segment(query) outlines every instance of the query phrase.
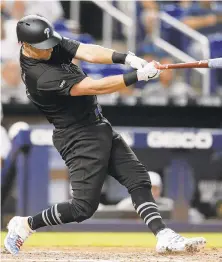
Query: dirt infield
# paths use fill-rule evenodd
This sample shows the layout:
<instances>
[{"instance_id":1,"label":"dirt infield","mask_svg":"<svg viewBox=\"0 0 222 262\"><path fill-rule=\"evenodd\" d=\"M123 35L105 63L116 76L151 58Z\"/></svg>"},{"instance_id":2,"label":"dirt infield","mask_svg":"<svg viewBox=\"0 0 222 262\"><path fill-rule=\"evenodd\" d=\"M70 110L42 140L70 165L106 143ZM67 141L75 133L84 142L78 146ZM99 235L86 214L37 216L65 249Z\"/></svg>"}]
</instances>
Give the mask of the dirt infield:
<instances>
[{"instance_id":1,"label":"dirt infield","mask_svg":"<svg viewBox=\"0 0 222 262\"><path fill-rule=\"evenodd\" d=\"M12 262L17 261L46 262L50 261L57 262L113 262L181 262L222 262L222 248L209 248L195 254L179 254L159 255L155 253L153 249L148 248L118 247L74 247L70 248L62 247L64 248L60 247L51 249L41 248L26 248L21 251L19 255L14 257L12 255L1 253L1 262L11 261Z\"/></svg>"}]
</instances>

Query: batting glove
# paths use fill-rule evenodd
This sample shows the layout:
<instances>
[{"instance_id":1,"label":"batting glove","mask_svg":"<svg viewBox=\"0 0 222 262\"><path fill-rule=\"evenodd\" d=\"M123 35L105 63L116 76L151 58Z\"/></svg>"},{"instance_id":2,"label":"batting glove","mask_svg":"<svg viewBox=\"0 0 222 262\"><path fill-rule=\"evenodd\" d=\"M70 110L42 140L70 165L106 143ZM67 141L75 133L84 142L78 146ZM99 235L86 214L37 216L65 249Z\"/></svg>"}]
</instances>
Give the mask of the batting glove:
<instances>
[{"instance_id":1,"label":"batting glove","mask_svg":"<svg viewBox=\"0 0 222 262\"><path fill-rule=\"evenodd\" d=\"M129 52L127 56L126 57L125 61L125 65L127 65L135 69L140 69L144 67L148 62L145 60L138 57L133 53Z\"/></svg>"},{"instance_id":2,"label":"batting glove","mask_svg":"<svg viewBox=\"0 0 222 262\"><path fill-rule=\"evenodd\" d=\"M146 64L145 67L141 68L138 70L137 71L137 75L138 81L146 81L157 78L157 76L158 78L161 72L161 70L157 69L155 66L156 62L157 63L159 62L153 61L151 62Z\"/></svg>"}]
</instances>

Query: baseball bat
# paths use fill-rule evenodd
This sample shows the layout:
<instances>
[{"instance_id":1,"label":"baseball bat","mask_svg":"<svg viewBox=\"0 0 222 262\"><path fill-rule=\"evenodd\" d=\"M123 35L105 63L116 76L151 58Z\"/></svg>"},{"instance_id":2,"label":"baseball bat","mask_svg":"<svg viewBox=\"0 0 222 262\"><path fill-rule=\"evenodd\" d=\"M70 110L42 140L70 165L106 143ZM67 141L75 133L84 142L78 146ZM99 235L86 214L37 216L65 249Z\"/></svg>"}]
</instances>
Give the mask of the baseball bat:
<instances>
[{"instance_id":1,"label":"baseball bat","mask_svg":"<svg viewBox=\"0 0 222 262\"><path fill-rule=\"evenodd\" d=\"M194 68L222 68L222 58L217 58L215 59L203 60L192 62L185 63L167 64L156 64L156 68L161 70L170 69L177 69Z\"/></svg>"}]
</instances>

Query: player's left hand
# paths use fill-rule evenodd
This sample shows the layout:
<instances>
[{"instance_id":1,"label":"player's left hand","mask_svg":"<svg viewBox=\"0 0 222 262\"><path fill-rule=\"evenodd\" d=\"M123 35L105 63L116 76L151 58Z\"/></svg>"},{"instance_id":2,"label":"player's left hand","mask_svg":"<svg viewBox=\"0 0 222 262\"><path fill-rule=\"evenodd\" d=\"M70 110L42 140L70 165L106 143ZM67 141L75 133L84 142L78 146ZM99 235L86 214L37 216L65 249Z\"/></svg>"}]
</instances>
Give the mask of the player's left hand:
<instances>
[{"instance_id":1,"label":"player's left hand","mask_svg":"<svg viewBox=\"0 0 222 262\"><path fill-rule=\"evenodd\" d=\"M162 71L158 69L157 70L156 65L159 64L158 62L154 61L151 62L146 64L145 67L141 68L142 69L137 70L137 75L138 81L146 81L154 79L158 77L159 77L159 76L161 72Z\"/></svg>"},{"instance_id":2,"label":"player's left hand","mask_svg":"<svg viewBox=\"0 0 222 262\"><path fill-rule=\"evenodd\" d=\"M129 52L127 56L126 55L125 64L135 69L140 69L144 67L148 62L145 60L138 57L133 53Z\"/></svg>"}]
</instances>

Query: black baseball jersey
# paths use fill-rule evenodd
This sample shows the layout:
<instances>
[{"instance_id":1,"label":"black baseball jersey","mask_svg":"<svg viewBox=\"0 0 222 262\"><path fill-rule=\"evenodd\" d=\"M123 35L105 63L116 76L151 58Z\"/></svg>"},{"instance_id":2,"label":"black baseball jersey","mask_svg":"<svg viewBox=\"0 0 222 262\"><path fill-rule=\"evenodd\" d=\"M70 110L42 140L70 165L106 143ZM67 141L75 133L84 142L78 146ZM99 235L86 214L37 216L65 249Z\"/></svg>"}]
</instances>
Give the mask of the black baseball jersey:
<instances>
[{"instance_id":1,"label":"black baseball jersey","mask_svg":"<svg viewBox=\"0 0 222 262\"><path fill-rule=\"evenodd\" d=\"M49 122L53 124L57 128L64 128L76 123L86 118L90 112L94 110L97 104L96 96L71 96L70 93L72 86L82 81L87 75L76 65L71 62L75 55L80 43L77 41L71 40L67 38L63 38L59 44L53 48L53 51L49 60L37 60L24 56L21 50L20 61L22 72L22 78L26 86L27 95L37 108L45 115Z\"/></svg>"}]
</instances>

